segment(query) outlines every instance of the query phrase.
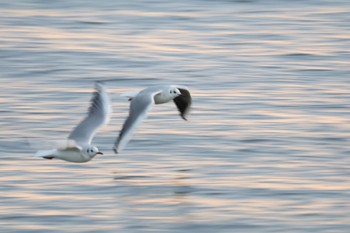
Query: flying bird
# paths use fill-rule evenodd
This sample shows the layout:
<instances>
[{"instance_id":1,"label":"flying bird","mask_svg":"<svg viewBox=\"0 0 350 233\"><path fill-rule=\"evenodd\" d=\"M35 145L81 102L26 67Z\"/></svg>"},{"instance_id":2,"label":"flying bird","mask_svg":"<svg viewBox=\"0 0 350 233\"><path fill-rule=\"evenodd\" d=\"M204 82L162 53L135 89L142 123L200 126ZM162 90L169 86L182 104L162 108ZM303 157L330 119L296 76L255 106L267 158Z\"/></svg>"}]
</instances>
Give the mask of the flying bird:
<instances>
[{"instance_id":1,"label":"flying bird","mask_svg":"<svg viewBox=\"0 0 350 233\"><path fill-rule=\"evenodd\" d=\"M96 82L95 89L88 112L88 114L85 119L81 121L79 125L75 127L68 137L68 139L56 149L46 150L38 150L34 156L43 158L48 159L59 159L64 160L69 162L82 163L87 162L94 158L98 154L103 155L96 146L91 145L91 142L98 128L99 128L103 125L108 123L111 112L111 106L109 98L105 88L103 84L99 82Z\"/></svg>"},{"instance_id":2,"label":"flying bird","mask_svg":"<svg viewBox=\"0 0 350 233\"><path fill-rule=\"evenodd\" d=\"M124 148L131 138L133 134L136 129L147 116L148 113L151 109L154 104L161 104L169 102L173 100L176 105L181 117L185 120L190 109L192 103L192 99L189 91L187 87L171 85L166 85L164 86L154 86L146 88L139 92L123 94L125 96L129 98L130 103L129 114L116 141L113 149L115 153L120 153Z\"/></svg>"}]
</instances>

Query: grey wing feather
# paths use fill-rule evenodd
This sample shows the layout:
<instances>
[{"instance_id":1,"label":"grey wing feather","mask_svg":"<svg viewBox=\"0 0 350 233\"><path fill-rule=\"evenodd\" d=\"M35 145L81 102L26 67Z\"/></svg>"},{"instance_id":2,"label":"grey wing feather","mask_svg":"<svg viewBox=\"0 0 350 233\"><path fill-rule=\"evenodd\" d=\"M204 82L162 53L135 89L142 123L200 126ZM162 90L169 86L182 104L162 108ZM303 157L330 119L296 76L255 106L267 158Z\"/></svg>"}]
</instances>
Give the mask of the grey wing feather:
<instances>
[{"instance_id":1,"label":"grey wing feather","mask_svg":"<svg viewBox=\"0 0 350 233\"><path fill-rule=\"evenodd\" d=\"M140 94L133 98L130 104L129 115L125 122L124 123L122 128L116 141L113 149L114 149L115 153L119 153L124 148L131 138L133 134L136 129L147 116L148 113L152 107L154 103L154 95L157 93L152 93L154 94Z\"/></svg>"},{"instance_id":2,"label":"grey wing feather","mask_svg":"<svg viewBox=\"0 0 350 233\"><path fill-rule=\"evenodd\" d=\"M186 117L189 112L190 108L192 104L192 98L188 89L179 87L178 88L181 93L181 95L177 97L173 100L177 107L180 113L180 115L184 120L188 120L187 119Z\"/></svg>"},{"instance_id":3,"label":"grey wing feather","mask_svg":"<svg viewBox=\"0 0 350 233\"><path fill-rule=\"evenodd\" d=\"M85 145L90 144L92 140L97 129L108 122L111 111L111 107L109 98L105 88L102 83L97 82L95 87L95 91L91 100L91 103L88 112L88 116L77 126L75 128L70 134L68 138L73 140L79 145Z\"/></svg>"}]
</instances>

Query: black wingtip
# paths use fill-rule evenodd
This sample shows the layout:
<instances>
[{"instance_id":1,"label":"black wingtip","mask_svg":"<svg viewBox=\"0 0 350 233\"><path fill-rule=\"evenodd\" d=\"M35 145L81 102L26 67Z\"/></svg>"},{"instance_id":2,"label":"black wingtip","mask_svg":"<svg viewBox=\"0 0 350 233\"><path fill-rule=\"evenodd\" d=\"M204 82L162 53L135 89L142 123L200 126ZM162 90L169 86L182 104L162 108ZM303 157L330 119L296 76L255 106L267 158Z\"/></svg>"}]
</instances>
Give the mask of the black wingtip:
<instances>
[{"instance_id":1,"label":"black wingtip","mask_svg":"<svg viewBox=\"0 0 350 233\"><path fill-rule=\"evenodd\" d=\"M181 118L187 121L187 119L186 117L189 112L190 108L192 104L192 99L190 93L187 89L182 88L178 88L181 93L181 95L173 99L174 102L180 114Z\"/></svg>"}]
</instances>

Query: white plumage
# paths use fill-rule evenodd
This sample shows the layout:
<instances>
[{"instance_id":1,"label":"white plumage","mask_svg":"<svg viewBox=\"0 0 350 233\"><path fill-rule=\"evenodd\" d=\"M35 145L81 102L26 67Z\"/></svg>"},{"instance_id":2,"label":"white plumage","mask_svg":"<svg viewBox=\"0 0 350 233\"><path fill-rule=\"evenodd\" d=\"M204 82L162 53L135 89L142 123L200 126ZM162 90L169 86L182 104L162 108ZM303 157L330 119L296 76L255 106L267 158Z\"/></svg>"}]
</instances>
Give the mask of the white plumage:
<instances>
[{"instance_id":1,"label":"white plumage","mask_svg":"<svg viewBox=\"0 0 350 233\"><path fill-rule=\"evenodd\" d=\"M97 82L95 87L96 91L95 91L91 100L91 104L88 112L88 116L71 132L67 140L56 149L44 150L38 150L34 156L41 157L47 159L59 159L71 162L81 163L90 161L93 158L98 154L103 154L99 149L91 144L91 142L98 128L99 128L103 125L108 123L111 112L111 106L109 98L105 88L102 83Z\"/></svg>"},{"instance_id":2,"label":"white plumage","mask_svg":"<svg viewBox=\"0 0 350 233\"><path fill-rule=\"evenodd\" d=\"M115 153L118 153L124 148L131 138L133 134L136 129L147 116L148 113L151 109L154 104L161 104L166 103L173 100L177 107L180 113L180 115L185 121L191 106L192 100L189 90L186 87L170 85L164 86L155 86L147 88L139 92L128 93L121 95L128 97L131 102L130 103L129 115L126 120L120 133L115 143L114 148Z\"/></svg>"}]
</instances>

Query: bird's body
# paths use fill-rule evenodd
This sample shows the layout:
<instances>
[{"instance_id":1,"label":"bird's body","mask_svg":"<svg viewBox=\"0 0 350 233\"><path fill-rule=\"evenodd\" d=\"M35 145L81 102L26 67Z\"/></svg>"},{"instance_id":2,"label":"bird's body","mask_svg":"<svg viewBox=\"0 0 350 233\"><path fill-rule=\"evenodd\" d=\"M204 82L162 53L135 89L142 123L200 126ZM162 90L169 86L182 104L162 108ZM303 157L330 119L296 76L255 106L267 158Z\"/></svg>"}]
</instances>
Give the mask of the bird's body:
<instances>
[{"instance_id":1,"label":"bird's body","mask_svg":"<svg viewBox=\"0 0 350 233\"><path fill-rule=\"evenodd\" d=\"M95 156L99 154L103 154L103 153L99 151L97 147L90 145L86 146L86 148L81 148L81 147L77 145L78 146L61 148L46 150L41 150L37 151L35 155L33 156L40 157L47 159L59 159L70 162L78 163L82 163L87 162L94 158Z\"/></svg>"},{"instance_id":2,"label":"bird's body","mask_svg":"<svg viewBox=\"0 0 350 233\"><path fill-rule=\"evenodd\" d=\"M181 117L186 121L186 116L189 111L192 101L190 93L186 87L183 87L171 85L164 86L157 86L149 87L137 93L131 93L122 95L128 97L131 102L130 103L129 115L125 122L121 131L115 143L114 147L114 151L118 153L123 149L131 138L133 133L136 129L147 116L148 113L154 104L161 104L170 102L172 100L174 101L177 107L180 112Z\"/></svg>"},{"instance_id":3,"label":"bird's body","mask_svg":"<svg viewBox=\"0 0 350 233\"><path fill-rule=\"evenodd\" d=\"M130 102L131 101L136 97L140 99L144 98L147 99L152 96L153 96L154 105L155 104L159 104L166 103L174 99L174 96L167 92L162 91L162 88L164 88L164 86L153 86L144 89L139 92L135 92L123 94L121 95L124 96L129 97Z\"/></svg>"},{"instance_id":4,"label":"bird's body","mask_svg":"<svg viewBox=\"0 0 350 233\"><path fill-rule=\"evenodd\" d=\"M90 161L94 156L89 156L88 154L84 153L78 148L67 148L63 149L55 149L42 151L38 151L35 156L41 157L47 159L53 159L55 158L63 160L70 162L81 163Z\"/></svg>"},{"instance_id":5,"label":"bird's body","mask_svg":"<svg viewBox=\"0 0 350 233\"><path fill-rule=\"evenodd\" d=\"M68 138L64 143L57 148L48 150L40 150L33 156L40 157L47 159L59 159L71 162L79 163L88 162L98 154L103 154L99 149L91 144L91 142L97 129L108 122L111 111L110 101L104 86L100 83L96 83L96 90L91 101L91 105L88 112L88 116L71 132Z\"/></svg>"}]
</instances>

